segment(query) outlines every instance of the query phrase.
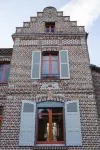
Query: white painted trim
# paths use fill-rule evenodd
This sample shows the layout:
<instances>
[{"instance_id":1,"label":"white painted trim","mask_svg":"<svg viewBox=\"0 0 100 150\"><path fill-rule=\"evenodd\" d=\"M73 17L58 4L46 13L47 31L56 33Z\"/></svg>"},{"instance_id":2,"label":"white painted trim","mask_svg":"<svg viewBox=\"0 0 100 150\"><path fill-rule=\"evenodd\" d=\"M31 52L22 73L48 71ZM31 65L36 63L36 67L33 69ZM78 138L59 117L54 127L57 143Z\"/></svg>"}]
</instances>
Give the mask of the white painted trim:
<instances>
[{"instance_id":1,"label":"white painted trim","mask_svg":"<svg viewBox=\"0 0 100 150\"><path fill-rule=\"evenodd\" d=\"M70 73L69 64L69 59L68 50L62 50L59 52L59 56L61 56L61 52L64 51L68 52L67 53L67 58L68 62L66 63L61 63L61 57L59 57L60 59L59 58L60 66L60 79L70 79ZM61 64L68 64L68 74L69 76L67 77L61 77Z\"/></svg>"},{"instance_id":2,"label":"white painted trim","mask_svg":"<svg viewBox=\"0 0 100 150\"><path fill-rule=\"evenodd\" d=\"M33 51L32 53L32 57L31 70L31 79L40 79L41 77L41 51ZM34 52L40 52L40 58L39 71L39 78L32 78L33 65L33 58Z\"/></svg>"}]
</instances>

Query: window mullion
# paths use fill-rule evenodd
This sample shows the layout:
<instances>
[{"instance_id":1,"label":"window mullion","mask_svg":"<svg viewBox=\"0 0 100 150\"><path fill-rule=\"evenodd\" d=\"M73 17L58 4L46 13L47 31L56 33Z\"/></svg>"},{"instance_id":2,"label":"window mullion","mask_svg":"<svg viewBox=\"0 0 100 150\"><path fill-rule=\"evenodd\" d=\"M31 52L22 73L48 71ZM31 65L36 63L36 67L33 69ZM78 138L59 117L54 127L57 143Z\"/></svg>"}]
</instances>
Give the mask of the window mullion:
<instances>
[{"instance_id":1,"label":"window mullion","mask_svg":"<svg viewBox=\"0 0 100 150\"><path fill-rule=\"evenodd\" d=\"M50 109L49 112L49 142L52 142L52 109Z\"/></svg>"}]
</instances>

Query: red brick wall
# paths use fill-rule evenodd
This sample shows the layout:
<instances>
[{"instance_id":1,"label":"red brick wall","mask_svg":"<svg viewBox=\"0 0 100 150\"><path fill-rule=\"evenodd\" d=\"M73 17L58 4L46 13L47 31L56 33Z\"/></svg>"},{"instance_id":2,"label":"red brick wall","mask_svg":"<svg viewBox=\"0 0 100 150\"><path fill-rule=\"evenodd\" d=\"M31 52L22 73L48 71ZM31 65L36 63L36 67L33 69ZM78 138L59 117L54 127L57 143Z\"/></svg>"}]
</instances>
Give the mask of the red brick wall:
<instances>
[{"instance_id":1,"label":"red brick wall","mask_svg":"<svg viewBox=\"0 0 100 150\"><path fill-rule=\"evenodd\" d=\"M28 149L32 150L34 148L28 147L19 147L18 145L20 125L20 118L21 106L22 100L40 101L44 101L48 100L48 93L47 89L41 87L46 84L52 84L52 85L56 84L58 86L54 86L53 93L54 97L53 100L58 101L68 101L79 100L80 107L82 132L83 146L81 147L61 147L61 149L76 150L99 150L100 138L98 127L99 127L98 122L98 117L97 113L96 102L94 94L93 84L88 53L86 38L86 34L83 27L78 27L76 22L71 22L69 17L62 16L62 12L57 12L55 8L52 8L52 14L47 13L49 8L45 8L43 13L37 13L37 17L32 17L30 22L24 23L24 27L20 28L17 28L17 32L13 36L14 42L13 52L11 62L11 66L9 76L9 80L8 89L6 94L7 98L4 108L4 113L2 126L1 133L1 148L3 149ZM70 80L32 80L31 76L32 51L38 51L36 50L45 51L59 51L63 49L67 49L69 54L70 74ZM47 34L44 31L44 22L49 22L47 21L56 22L56 32ZM54 149L60 149L60 147L54 147ZM34 147L35 150L39 147Z\"/></svg>"}]
</instances>

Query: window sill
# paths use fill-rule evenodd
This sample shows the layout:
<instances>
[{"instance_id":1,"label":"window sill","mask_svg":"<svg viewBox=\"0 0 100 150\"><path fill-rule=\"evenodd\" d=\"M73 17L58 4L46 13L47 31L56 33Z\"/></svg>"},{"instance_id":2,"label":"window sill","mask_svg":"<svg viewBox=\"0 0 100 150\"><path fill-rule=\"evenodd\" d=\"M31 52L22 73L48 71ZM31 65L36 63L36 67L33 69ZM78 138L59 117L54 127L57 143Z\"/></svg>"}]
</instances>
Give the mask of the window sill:
<instances>
[{"instance_id":1,"label":"window sill","mask_svg":"<svg viewBox=\"0 0 100 150\"><path fill-rule=\"evenodd\" d=\"M53 32L48 31L50 32L44 32L47 33L55 33L55 31Z\"/></svg>"},{"instance_id":2,"label":"window sill","mask_svg":"<svg viewBox=\"0 0 100 150\"><path fill-rule=\"evenodd\" d=\"M41 80L40 78L41 82L56 82L54 81L59 82L60 80L60 78L41 78Z\"/></svg>"},{"instance_id":3,"label":"window sill","mask_svg":"<svg viewBox=\"0 0 100 150\"><path fill-rule=\"evenodd\" d=\"M7 86L8 85L8 81L7 83L1 83L0 81L0 86Z\"/></svg>"},{"instance_id":4,"label":"window sill","mask_svg":"<svg viewBox=\"0 0 100 150\"><path fill-rule=\"evenodd\" d=\"M62 146L62 147L66 145L64 144L36 144L36 146L42 146L46 147L49 146L47 147L54 146Z\"/></svg>"},{"instance_id":5,"label":"window sill","mask_svg":"<svg viewBox=\"0 0 100 150\"><path fill-rule=\"evenodd\" d=\"M8 82L0 82L0 84L8 84Z\"/></svg>"},{"instance_id":6,"label":"window sill","mask_svg":"<svg viewBox=\"0 0 100 150\"><path fill-rule=\"evenodd\" d=\"M43 80L59 80L60 79L60 75L59 74L57 75L43 75L42 73L41 78Z\"/></svg>"},{"instance_id":7,"label":"window sill","mask_svg":"<svg viewBox=\"0 0 100 150\"><path fill-rule=\"evenodd\" d=\"M59 80L61 78L57 78L55 77L56 78L51 77L43 77L40 79L47 80Z\"/></svg>"}]
</instances>

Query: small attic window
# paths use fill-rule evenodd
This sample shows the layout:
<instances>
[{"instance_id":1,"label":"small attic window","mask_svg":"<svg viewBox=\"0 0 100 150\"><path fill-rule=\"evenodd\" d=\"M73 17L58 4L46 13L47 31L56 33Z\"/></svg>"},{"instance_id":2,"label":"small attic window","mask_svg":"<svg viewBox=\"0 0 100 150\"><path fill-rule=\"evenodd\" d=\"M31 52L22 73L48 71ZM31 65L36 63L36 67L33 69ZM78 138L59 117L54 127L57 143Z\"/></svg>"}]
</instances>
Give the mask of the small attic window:
<instances>
[{"instance_id":1,"label":"small attic window","mask_svg":"<svg viewBox=\"0 0 100 150\"><path fill-rule=\"evenodd\" d=\"M55 22L46 22L45 25L45 32L48 32L46 33L51 32L53 32L51 33L55 32Z\"/></svg>"}]
</instances>

